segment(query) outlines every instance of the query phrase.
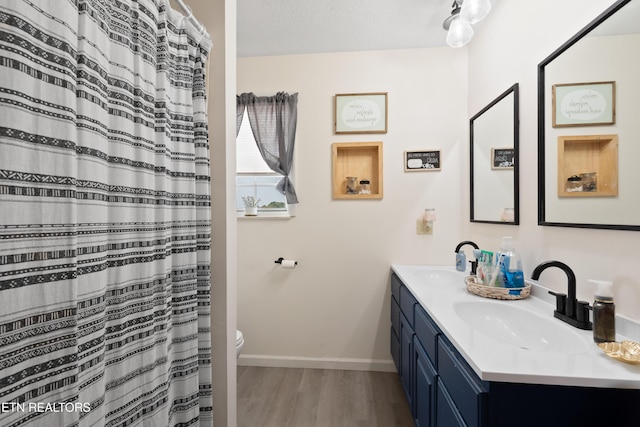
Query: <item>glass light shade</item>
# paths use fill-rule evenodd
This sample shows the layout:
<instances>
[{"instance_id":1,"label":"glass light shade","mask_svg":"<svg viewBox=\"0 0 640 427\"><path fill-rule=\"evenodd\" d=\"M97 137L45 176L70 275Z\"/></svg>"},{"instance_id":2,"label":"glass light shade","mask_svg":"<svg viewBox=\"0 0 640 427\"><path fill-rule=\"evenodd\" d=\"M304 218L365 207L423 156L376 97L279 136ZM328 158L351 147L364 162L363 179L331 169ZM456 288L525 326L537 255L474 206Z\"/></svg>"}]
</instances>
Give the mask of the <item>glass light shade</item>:
<instances>
[{"instance_id":1,"label":"glass light shade","mask_svg":"<svg viewBox=\"0 0 640 427\"><path fill-rule=\"evenodd\" d=\"M491 5L490 0L464 0L461 9L460 15L460 19L470 24L474 24L485 18L491 9Z\"/></svg>"},{"instance_id":2,"label":"glass light shade","mask_svg":"<svg viewBox=\"0 0 640 427\"><path fill-rule=\"evenodd\" d=\"M451 47L461 47L465 45L470 41L473 36L473 30L470 24L461 20L460 18L455 18L451 23L447 35L446 40L447 44Z\"/></svg>"}]
</instances>

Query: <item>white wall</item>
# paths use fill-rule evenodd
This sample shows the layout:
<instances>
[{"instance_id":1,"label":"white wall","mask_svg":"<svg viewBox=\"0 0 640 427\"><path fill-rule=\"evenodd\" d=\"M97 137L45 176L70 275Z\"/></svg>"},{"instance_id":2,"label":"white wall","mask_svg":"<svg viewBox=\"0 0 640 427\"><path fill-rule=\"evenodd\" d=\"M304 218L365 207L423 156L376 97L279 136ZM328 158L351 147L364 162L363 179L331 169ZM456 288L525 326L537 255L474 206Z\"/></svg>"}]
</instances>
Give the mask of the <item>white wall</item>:
<instances>
[{"instance_id":1,"label":"white wall","mask_svg":"<svg viewBox=\"0 0 640 427\"><path fill-rule=\"evenodd\" d=\"M576 274L578 285L578 299L593 301L594 286L586 281L590 278L613 279L617 313L640 320L640 279L637 272L637 244L640 233L628 231L579 229L537 226L537 65L557 48L613 3L613 0L593 0L586 2L579 0L542 0L533 2L525 0L496 1L491 13L476 30L476 35L469 47L469 116L480 110L497 95L516 82L520 82L520 144L521 174L520 191L521 223L519 227L496 226L463 222L463 234L484 246L496 246L500 235L508 233L512 234L522 255L526 277L539 262L549 259L557 259L570 265ZM566 276L557 269L545 271L540 278L560 291L566 290Z\"/></svg>"},{"instance_id":2,"label":"white wall","mask_svg":"<svg viewBox=\"0 0 640 427\"><path fill-rule=\"evenodd\" d=\"M389 339L389 264L396 263L454 264L454 245L469 238L487 248L497 248L502 235L512 235L523 257L526 277L542 261L555 258L572 266L578 278L578 299L593 300L593 289L586 278L614 279L618 312L640 320L640 280L635 269L637 232L541 227L537 225L537 64L613 2L609 0L538 0L495 1L491 15L476 27L476 36L467 49L446 48L336 54L300 55L238 59L237 93L252 91L263 96L281 91L300 92L296 156L296 185L301 202L296 217L290 220L238 220L238 324L246 339L244 363L390 368ZM521 226L469 223L468 119L515 82L520 83ZM384 198L380 201L332 201L331 196L331 142L384 141ZM341 136L332 134L333 95L337 93L389 91L389 134ZM402 151L409 149L443 149L442 172L403 172ZM433 235L415 235L415 221L426 207L436 208L438 217ZM546 270L541 279L560 291L566 289L566 278L560 271ZM280 256L299 260L297 270L281 270L272 262Z\"/></svg>"},{"instance_id":3,"label":"white wall","mask_svg":"<svg viewBox=\"0 0 640 427\"><path fill-rule=\"evenodd\" d=\"M389 350L389 268L391 263L454 263L454 247L461 239L460 224L467 216L461 191L467 146L466 71L466 51L441 48L336 54L299 55L238 59L238 93L253 91L258 95L274 94L278 91L299 92L298 123L295 153L295 183L300 201L295 218L288 220L242 219L238 221L239 270L238 275L238 325L245 337L244 363L297 364L316 366L348 366L358 368L391 369ZM383 141L384 196L382 200L331 200L331 143L353 141ZM388 133L372 135L333 135L333 98L336 93L354 93L388 91ZM403 151L412 149L442 149L442 171L404 173ZM416 235L416 221L426 208L435 208L438 216L433 235ZM297 259L300 265L294 270L279 270L274 262L280 256Z\"/></svg>"}]
</instances>

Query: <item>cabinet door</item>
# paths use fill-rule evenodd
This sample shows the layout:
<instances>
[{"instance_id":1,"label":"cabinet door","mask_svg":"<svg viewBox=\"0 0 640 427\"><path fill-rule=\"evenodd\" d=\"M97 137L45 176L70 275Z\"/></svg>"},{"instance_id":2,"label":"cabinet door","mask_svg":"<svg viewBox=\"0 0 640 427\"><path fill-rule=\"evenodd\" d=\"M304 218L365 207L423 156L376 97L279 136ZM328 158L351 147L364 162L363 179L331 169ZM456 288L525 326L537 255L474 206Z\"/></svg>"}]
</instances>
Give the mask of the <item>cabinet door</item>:
<instances>
[{"instance_id":1,"label":"cabinet door","mask_svg":"<svg viewBox=\"0 0 640 427\"><path fill-rule=\"evenodd\" d=\"M488 411L488 393L482 382L472 370L449 341L441 335L438 338L438 381L442 383L467 425L471 427L483 427L487 425Z\"/></svg>"},{"instance_id":2,"label":"cabinet door","mask_svg":"<svg viewBox=\"0 0 640 427\"><path fill-rule=\"evenodd\" d=\"M413 376L412 361L414 352L413 345L413 340L414 332L408 321L403 314L401 315L400 326L400 339L401 347L400 356L401 364L400 371L401 381L407 396L408 401L413 413Z\"/></svg>"},{"instance_id":3,"label":"cabinet door","mask_svg":"<svg viewBox=\"0 0 640 427\"><path fill-rule=\"evenodd\" d=\"M437 410L435 427L467 427L456 407L451 397L438 377L437 384L437 393L436 400Z\"/></svg>"},{"instance_id":4,"label":"cabinet door","mask_svg":"<svg viewBox=\"0 0 640 427\"><path fill-rule=\"evenodd\" d=\"M392 357L397 371L400 375L400 366L401 368L400 356L401 352L400 347L400 319L401 315L400 311L400 307L395 297L393 295L391 298L391 324L390 339L391 351Z\"/></svg>"},{"instance_id":5,"label":"cabinet door","mask_svg":"<svg viewBox=\"0 0 640 427\"><path fill-rule=\"evenodd\" d=\"M415 409L414 415L416 427L431 427L435 425L435 398L436 392L435 388L436 374L435 370L416 334L414 338L415 368L415 391L414 395Z\"/></svg>"},{"instance_id":6,"label":"cabinet door","mask_svg":"<svg viewBox=\"0 0 640 427\"><path fill-rule=\"evenodd\" d=\"M401 375L401 359L400 361L401 347L400 340L395 329L392 326L390 329L390 345L392 358L397 372Z\"/></svg>"}]
</instances>

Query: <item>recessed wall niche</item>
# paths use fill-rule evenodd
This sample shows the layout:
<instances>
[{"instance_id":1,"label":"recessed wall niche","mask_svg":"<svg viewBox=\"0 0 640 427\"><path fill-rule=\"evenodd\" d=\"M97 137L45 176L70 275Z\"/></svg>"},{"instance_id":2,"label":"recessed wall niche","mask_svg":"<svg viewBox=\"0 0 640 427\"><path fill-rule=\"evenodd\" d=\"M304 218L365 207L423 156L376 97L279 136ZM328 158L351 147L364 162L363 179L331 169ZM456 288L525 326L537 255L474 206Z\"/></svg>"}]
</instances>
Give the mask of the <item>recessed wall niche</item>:
<instances>
[{"instance_id":1,"label":"recessed wall niche","mask_svg":"<svg viewBox=\"0 0 640 427\"><path fill-rule=\"evenodd\" d=\"M602 197L618 195L618 135L577 135L575 136L558 136L558 197Z\"/></svg>"}]
</instances>

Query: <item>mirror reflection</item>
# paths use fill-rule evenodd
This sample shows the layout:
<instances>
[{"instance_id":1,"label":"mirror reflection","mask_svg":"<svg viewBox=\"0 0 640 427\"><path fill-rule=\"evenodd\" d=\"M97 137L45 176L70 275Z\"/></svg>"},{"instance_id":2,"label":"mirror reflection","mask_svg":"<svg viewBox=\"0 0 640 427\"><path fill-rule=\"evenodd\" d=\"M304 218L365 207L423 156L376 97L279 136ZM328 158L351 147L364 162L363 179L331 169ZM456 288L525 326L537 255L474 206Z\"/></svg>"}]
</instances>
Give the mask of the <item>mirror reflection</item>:
<instances>
[{"instance_id":1,"label":"mirror reflection","mask_svg":"<svg viewBox=\"0 0 640 427\"><path fill-rule=\"evenodd\" d=\"M635 186L640 180L638 161L640 157L640 121L637 116L637 100L640 96L640 61L635 53L640 46L640 1L619 0L542 62L539 66L539 142L539 225L640 230L640 193Z\"/></svg>"},{"instance_id":2,"label":"mirror reflection","mask_svg":"<svg viewBox=\"0 0 640 427\"><path fill-rule=\"evenodd\" d=\"M470 119L470 177L471 181L470 220L474 222L519 224L518 157L519 87L517 82Z\"/></svg>"}]
</instances>

